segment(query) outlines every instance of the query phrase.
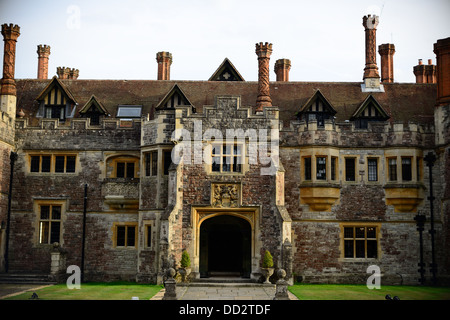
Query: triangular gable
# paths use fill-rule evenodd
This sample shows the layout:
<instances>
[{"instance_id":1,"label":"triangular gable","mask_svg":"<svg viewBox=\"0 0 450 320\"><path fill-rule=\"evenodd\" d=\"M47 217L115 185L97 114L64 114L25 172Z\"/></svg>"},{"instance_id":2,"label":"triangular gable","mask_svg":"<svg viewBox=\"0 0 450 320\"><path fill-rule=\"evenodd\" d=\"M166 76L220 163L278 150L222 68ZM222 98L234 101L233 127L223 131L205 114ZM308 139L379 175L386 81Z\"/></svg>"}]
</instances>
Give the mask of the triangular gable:
<instances>
[{"instance_id":1,"label":"triangular gable","mask_svg":"<svg viewBox=\"0 0 450 320\"><path fill-rule=\"evenodd\" d=\"M172 109L179 105L186 106L192 106L192 104L181 89L176 83L171 89L165 96L158 104L156 107L156 110L168 109Z\"/></svg>"},{"instance_id":2,"label":"triangular gable","mask_svg":"<svg viewBox=\"0 0 450 320\"><path fill-rule=\"evenodd\" d=\"M225 58L223 62L209 79L208 81L245 81L243 77L240 74L235 67L228 58Z\"/></svg>"},{"instance_id":3,"label":"triangular gable","mask_svg":"<svg viewBox=\"0 0 450 320\"><path fill-rule=\"evenodd\" d=\"M107 110L93 94L90 98L80 111L80 114L84 114L88 112L91 108L93 106L96 108L99 113L106 115L110 114L109 113Z\"/></svg>"},{"instance_id":4,"label":"triangular gable","mask_svg":"<svg viewBox=\"0 0 450 320\"><path fill-rule=\"evenodd\" d=\"M331 104L325 97L318 88L314 94L303 106L300 110L299 113L305 112L309 112L319 98L320 103L321 101L323 110L321 111L325 112L333 114L333 115L337 113L337 112Z\"/></svg>"},{"instance_id":5,"label":"triangular gable","mask_svg":"<svg viewBox=\"0 0 450 320\"><path fill-rule=\"evenodd\" d=\"M52 90L54 93L54 89L57 88L57 93L62 92L65 98L69 100L69 102L70 102L75 105L77 103L75 99L68 88L55 76L54 76L47 86L46 86L36 99L38 101L45 101L46 104L54 104L52 100L57 100L61 102L61 96L59 95L52 94ZM56 103L59 104L61 103Z\"/></svg>"},{"instance_id":6,"label":"triangular gable","mask_svg":"<svg viewBox=\"0 0 450 320\"><path fill-rule=\"evenodd\" d=\"M352 120L358 118L371 118L375 119L386 120L390 118L390 117L387 113L381 106L378 102L372 95L368 95L364 101L361 104L355 111L352 115L351 118Z\"/></svg>"}]
</instances>

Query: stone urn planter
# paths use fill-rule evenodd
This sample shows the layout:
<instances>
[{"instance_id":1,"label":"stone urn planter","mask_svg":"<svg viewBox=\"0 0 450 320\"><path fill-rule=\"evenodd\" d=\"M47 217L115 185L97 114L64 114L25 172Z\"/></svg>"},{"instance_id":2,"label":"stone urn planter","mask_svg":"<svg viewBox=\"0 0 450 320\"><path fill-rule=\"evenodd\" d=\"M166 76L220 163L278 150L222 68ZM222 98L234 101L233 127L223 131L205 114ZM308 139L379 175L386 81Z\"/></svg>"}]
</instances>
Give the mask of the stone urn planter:
<instances>
[{"instance_id":1,"label":"stone urn planter","mask_svg":"<svg viewBox=\"0 0 450 320\"><path fill-rule=\"evenodd\" d=\"M274 272L274 268L261 268L261 270L262 274L265 279L264 284L270 284L269 278L271 277Z\"/></svg>"},{"instance_id":2,"label":"stone urn planter","mask_svg":"<svg viewBox=\"0 0 450 320\"><path fill-rule=\"evenodd\" d=\"M181 268L177 271L180 273L182 282L187 282L187 280L191 272L191 268Z\"/></svg>"},{"instance_id":3,"label":"stone urn planter","mask_svg":"<svg viewBox=\"0 0 450 320\"><path fill-rule=\"evenodd\" d=\"M272 256L268 250L266 250L263 258L261 271L263 276L265 279L264 283L267 284L271 283L270 282L269 280L270 276L274 273L273 263L273 259Z\"/></svg>"}]
</instances>

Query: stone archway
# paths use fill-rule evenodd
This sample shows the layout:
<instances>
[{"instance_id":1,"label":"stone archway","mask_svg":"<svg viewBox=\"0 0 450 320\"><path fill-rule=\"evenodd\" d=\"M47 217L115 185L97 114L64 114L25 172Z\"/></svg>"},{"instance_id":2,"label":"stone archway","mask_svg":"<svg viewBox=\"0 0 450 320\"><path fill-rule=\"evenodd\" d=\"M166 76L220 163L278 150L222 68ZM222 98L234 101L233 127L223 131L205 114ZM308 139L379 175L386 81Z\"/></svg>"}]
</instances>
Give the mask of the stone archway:
<instances>
[{"instance_id":1,"label":"stone archway","mask_svg":"<svg viewBox=\"0 0 450 320\"><path fill-rule=\"evenodd\" d=\"M252 254L252 227L248 221L235 215L222 214L220 215L215 215L203 221L200 227L199 252L199 269L201 278L216 274L230 274L237 275L248 278L251 272Z\"/></svg>"}]
</instances>

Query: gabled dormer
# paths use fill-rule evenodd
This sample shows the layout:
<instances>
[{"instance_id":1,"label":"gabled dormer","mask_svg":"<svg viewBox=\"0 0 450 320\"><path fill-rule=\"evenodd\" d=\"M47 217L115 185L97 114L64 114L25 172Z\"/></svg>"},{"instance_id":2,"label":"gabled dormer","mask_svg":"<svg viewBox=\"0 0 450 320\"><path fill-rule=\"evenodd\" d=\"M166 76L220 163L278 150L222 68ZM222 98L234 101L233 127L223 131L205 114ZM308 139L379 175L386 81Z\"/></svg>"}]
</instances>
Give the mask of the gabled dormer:
<instances>
[{"instance_id":1,"label":"gabled dormer","mask_svg":"<svg viewBox=\"0 0 450 320\"><path fill-rule=\"evenodd\" d=\"M80 116L86 118L90 118L90 124L93 125L99 125L100 123L100 119L103 117L109 116L109 112L107 110L93 94L90 98L80 111Z\"/></svg>"},{"instance_id":2,"label":"gabled dormer","mask_svg":"<svg viewBox=\"0 0 450 320\"><path fill-rule=\"evenodd\" d=\"M228 58L225 58L223 62L209 79L208 81L245 81L244 79L237 70Z\"/></svg>"},{"instance_id":3,"label":"gabled dormer","mask_svg":"<svg viewBox=\"0 0 450 320\"><path fill-rule=\"evenodd\" d=\"M320 90L317 90L311 98L305 103L297 114L297 118L300 120L303 120L307 123L312 120L317 120L317 127L324 127L325 120L333 119L337 112L328 100L323 95Z\"/></svg>"},{"instance_id":4,"label":"gabled dormer","mask_svg":"<svg viewBox=\"0 0 450 320\"><path fill-rule=\"evenodd\" d=\"M68 118L73 118L75 110L75 107L77 103L73 96L66 86L55 76L36 99L39 103L39 109L36 116L42 118L59 119L60 122L64 122Z\"/></svg>"},{"instance_id":5,"label":"gabled dormer","mask_svg":"<svg viewBox=\"0 0 450 320\"><path fill-rule=\"evenodd\" d=\"M158 104L156 107L156 110L174 109L175 107L180 105L183 106L192 106L192 104L186 96L185 94L177 84L175 84L171 89L165 96Z\"/></svg>"},{"instance_id":6,"label":"gabled dormer","mask_svg":"<svg viewBox=\"0 0 450 320\"><path fill-rule=\"evenodd\" d=\"M352 115L350 119L355 122L355 127L362 129L367 129L369 122L381 121L385 121L390 118L386 111L382 107L378 102L372 95L368 95L364 101L361 104L355 111Z\"/></svg>"}]
</instances>

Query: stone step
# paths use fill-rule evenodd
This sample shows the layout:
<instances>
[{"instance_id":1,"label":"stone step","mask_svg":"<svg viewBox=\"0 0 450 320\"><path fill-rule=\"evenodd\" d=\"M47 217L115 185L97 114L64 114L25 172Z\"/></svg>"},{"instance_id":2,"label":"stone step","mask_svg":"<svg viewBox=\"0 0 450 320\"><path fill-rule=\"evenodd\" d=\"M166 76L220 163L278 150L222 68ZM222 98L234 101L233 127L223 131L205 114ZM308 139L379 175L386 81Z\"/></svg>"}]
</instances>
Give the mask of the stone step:
<instances>
[{"instance_id":1,"label":"stone step","mask_svg":"<svg viewBox=\"0 0 450 320\"><path fill-rule=\"evenodd\" d=\"M51 278L46 274L33 274L13 273L0 273L0 284L51 284L56 282L51 281Z\"/></svg>"}]
</instances>

